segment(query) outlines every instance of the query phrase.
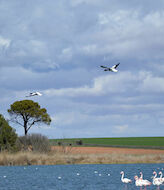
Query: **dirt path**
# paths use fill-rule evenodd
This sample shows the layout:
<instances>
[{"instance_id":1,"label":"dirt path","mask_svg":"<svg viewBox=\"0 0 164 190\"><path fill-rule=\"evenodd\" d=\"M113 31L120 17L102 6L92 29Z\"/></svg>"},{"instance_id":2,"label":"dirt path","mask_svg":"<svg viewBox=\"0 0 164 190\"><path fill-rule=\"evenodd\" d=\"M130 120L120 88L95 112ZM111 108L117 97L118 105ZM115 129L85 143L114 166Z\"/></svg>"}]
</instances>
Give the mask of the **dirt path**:
<instances>
[{"instance_id":1,"label":"dirt path","mask_svg":"<svg viewBox=\"0 0 164 190\"><path fill-rule=\"evenodd\" d=\"M65 151L71 152L71 153L88 154L103 154L108 153L106 154L110 153L109 154L115 153L120 154L164 154L164 150L147 149L137 149L125 148L121 148L105 147L64 147ZM62 151L63 148L62 147L54 146L53 145L52 150Z\"/></svg>"}]
</instances>

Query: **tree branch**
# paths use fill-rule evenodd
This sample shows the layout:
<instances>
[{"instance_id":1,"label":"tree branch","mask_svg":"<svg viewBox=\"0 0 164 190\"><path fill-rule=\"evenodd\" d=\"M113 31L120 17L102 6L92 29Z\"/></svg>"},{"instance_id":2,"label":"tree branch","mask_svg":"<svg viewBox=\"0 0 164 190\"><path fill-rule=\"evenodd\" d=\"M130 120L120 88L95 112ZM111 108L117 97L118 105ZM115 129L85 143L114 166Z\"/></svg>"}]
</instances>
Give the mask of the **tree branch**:
<instances>
[{"instance_id":1,"label":"tree branch","mask_svg":"<svg viewBox=\"0 0 164 190\"><path fill-rule=\"evenodd\" d=\"M17 117L10 119L11 122L19 124L19 125L23 126L24 125L20 123L17 119Z\"/></svg>"},{"instance_id":2,"label":"tree branch","mask_svg":"<svg viewBox=\"0 0 164 190\"><path fill-rule=\"evenodd\" d=\"M32 124L33 126L36 122L40 122L42 120L40 119L36 120L34 120L30 125L29 123L29 128L28 126L27 131L32 127Z\"/></svg>"}]
</instances>

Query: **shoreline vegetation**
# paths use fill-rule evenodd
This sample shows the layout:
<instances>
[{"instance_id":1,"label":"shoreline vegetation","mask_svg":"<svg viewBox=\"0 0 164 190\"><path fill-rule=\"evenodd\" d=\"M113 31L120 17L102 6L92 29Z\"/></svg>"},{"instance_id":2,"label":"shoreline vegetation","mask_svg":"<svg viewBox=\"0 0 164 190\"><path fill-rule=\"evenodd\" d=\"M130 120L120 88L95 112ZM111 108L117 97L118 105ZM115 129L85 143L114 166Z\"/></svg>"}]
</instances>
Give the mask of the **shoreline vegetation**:
<instances>
[{"instance_id":1,"label":"shoreline vegetation","mask_svg":"<svg viewBox=\"0 0 164 190\"><path fill-rule=\"evenodd\" d=\"M5 122L3 118L2 118L5 124L4 128L7 132L1 137L0 156L0 165L3 166L44 165L55 165L88 164L119 164L142 163L164 163L164 137L145 137L111 138L93 138L71 139L49 139L45 136L41 134L30 134L23 136L18 137L17 135L13 136L14 131ZM11 130L10 137L6 140L8 128ZM154 150L153 147L157 147ZM13 139L13 141L10 140Z\"/></svg>"},{"instance_id":2,"label":"shoreline vegetation","mask_svg":"<svg viewBox=\"0 0 164 190\"><path fill-rule=\"evenodd\" d=\"M0 165L2 166L35 165L55 165L76 164L122 164L141 163L164 163L164 151L160 151L155 153L153 152L154 151L145 153L141 152L142 153L137 152L127 153L116 151L112 153L96 153L74 152L71 147L65 147L53 147L53 149L48 153L41 153L30 151L22 151L14 153L5 152L1 152L0 155Z\"/></svg>"}]
</instances>

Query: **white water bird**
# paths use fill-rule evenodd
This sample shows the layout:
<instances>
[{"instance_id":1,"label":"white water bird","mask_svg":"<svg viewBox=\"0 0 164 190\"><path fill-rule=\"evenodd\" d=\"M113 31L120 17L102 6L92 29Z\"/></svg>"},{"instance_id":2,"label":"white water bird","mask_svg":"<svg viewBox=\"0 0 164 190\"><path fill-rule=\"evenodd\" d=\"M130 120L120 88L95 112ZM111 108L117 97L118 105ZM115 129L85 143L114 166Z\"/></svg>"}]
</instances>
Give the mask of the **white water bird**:
<instances>
[{"instance_id":1,"label":"white water bird","mask_svg":"<svg viewBox=\"0 0 164 190\"><path fill-rule=\"evenodd\" d=\"M143 179L143 174L144 173L140 172L140 178L139 179L141 184L146 188L146 186L150 186L152 183L149 181L145 179Z\"/></svg>"},{"instance_id":2,"label":"white water bird","mask_svg":"<svg viewBox=\"0 0 164 190\"><path fill-rule=\"evenodd\" d=\"M146 186L150 186L152 183L148 180L142 180L141 182L142 184L145 188L146 190Z\"/></svg>"},{"instance_id":3,"label":"white water bird","mask_svg":"<svg viewBox=\"0 0 164 190\"><path fill-rule=\"evenodd\" d=\"M161 179L159 178L157 178L157 174L154 170L153 175L154 173L153 180L153 185L154 185L158 186L158 190L159 188L159 187L162 183Z\"/></svg>"},{"instance_id":4,"label":"white water bird","mask_svg":"<svg viewBox=\"0 0 164 190\"><path fill-rule=\"evenodd\" d=\"M119 71L115 69L119 66L120 63L117 64L111 67L101 66L100 67L104 68L104 72L105 71L117 72Z\"/></svg>"},{"instance_id":5,"label":"white water bird","mask_svg":"<svg viewBox=\"0 0 164 190\"><path fill-rule=\"evenodd\" d=\"M36 91L37 92L32 92L27 96L25 97L38 96L42 96L42 94L41 93Z\"/></svg>"},{"instance_id":6,"label":"white water bird","mask_svg":"<svg viewBox=\"0 0 164 190\"><path fill-rule=\"evenodd\" d=\"M140 172L140 178L139 179L143 180L143 174L144 173Z\"/></svg>"},{"instance_id":7,"label":"white water bird","mask_svg":"<svg viewBox=\"0 0 164 190\"><path fill-rule=\"evenodd\" d=\"M136 176L134 176L135 181L135 185L141 187L141 190L143 185L142 183L142 179L138 178L137 174Z\"/></svg>"},{"instance_id":8,"label":"white water bird","mask_svg":"<svg viewBox=\"0 0 164 190\"><path fill-rule=\"evenodd\" d=\"M159 172L160 178L160 179L162 182L163 184L164 182L164 177L162 177L163 175L161 171Z\"/></svg>"},{"instance_id":9,"label":"white water bird","mask_svg":"<svg viewBox=\"0 0 164 190\"><path fill-rule=\"evenodd\" d=\"M124 172L122 171L119 173L123 176L121 176L121 181L126 184L131 183L133 181L131 179L125 178L124 177Z\"/></svg>"}]
</instances>

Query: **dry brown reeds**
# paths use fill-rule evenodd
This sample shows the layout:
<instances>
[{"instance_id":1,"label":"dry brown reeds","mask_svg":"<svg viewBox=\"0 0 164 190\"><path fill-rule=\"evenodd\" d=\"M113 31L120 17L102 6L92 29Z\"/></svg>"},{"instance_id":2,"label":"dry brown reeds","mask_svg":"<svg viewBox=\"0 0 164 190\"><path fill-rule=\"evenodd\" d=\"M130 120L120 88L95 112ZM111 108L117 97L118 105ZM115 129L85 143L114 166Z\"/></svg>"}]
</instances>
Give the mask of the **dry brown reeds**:
<instances>
[{"instance_id":1,"label":"dry brown reeds","mask_svg":"<svg viewBox=\"0 0 164 190\"><path fill-rule=\"evenodd\" d=\"M140 155L130 154L132 155L122 154L79 154L74 154L70 152L66 152L64 149L64 152L58 151L47 153L26 152L9 153L5 152L1 152L0 155L0 165L46 165L67 164L110 164L131 163L164 163L164 156L163 154L159 154L155 155L155 154Z\"/></svg>"}]
</instances>

